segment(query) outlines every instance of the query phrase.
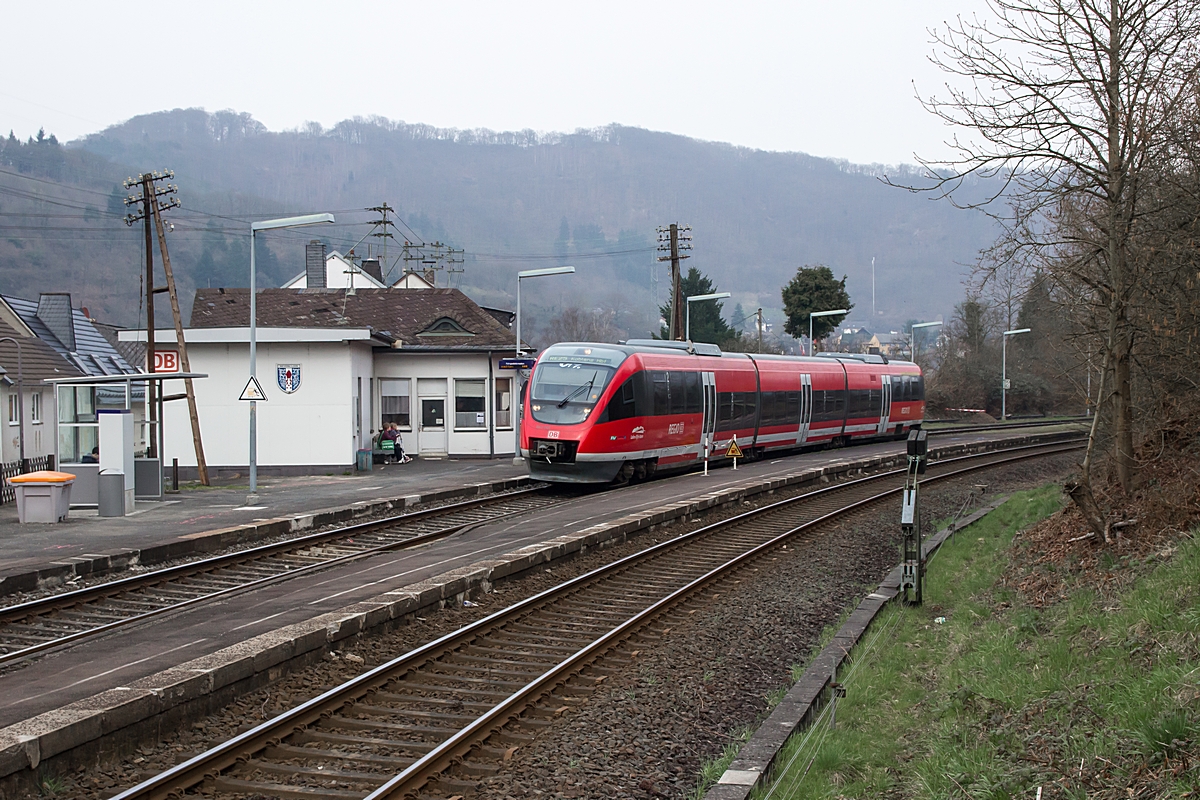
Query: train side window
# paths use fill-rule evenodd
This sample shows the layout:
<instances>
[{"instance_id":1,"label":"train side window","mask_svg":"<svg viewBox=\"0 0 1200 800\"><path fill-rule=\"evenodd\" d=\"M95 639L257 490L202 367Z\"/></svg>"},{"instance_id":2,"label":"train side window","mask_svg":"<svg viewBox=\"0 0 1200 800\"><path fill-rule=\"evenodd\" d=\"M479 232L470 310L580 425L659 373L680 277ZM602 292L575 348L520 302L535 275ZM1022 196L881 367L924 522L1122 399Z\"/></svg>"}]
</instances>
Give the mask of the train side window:
<instances>
[{"instance_id":1,"label":"train side window","mask_svg":"<svg viewBox=\"0 0 1200 800\"><path fill-rule=\"evenodd\" d=\"M756 392L736 392L734 396L734 429L741 429L754 427L756 409Z\"/></svg>"},{"instance_id":2,"label":"train side window","mask_svg":"<svg viewBox=\"0 0 1200 800\"><path fill-rule=\"evenodd\" d=\"M733 393L726 392L722 392L717 394L718 416L718 430L728 430L732 428Z\"/></svg>"},{"instance_id":3,"label":"train side window","mask_svg":"<svg viewBox=\"0 0 1200 800\"><path fill-rule=\"evenodd\" d=\"M702 413L702 385L699 373L692 372L684 373L684 377L686 396L686 404L685 413L692 414L698 414Z\"/></svg>"},{"instance_id":4,"label":"train side window","mask_svg":"<svg viewBox=\"0 0 1200 800\"><path fill-rule=\"evenodd\" d=\"M615 421L635 417L636 407L636 397L634 387L634 377L630 376L614 393L610 400L605 412L607 419L603 418L599 421Z\"/></svg>"},{"instance_id":5,"label":"train side window","mask_svg":"<svg viewBox=\"0 0 1200 800\"><path fill-rule=\"evenodd\" d=\"M914 387L914 400L923 401L925 396L923 376L915 376Z\"/></svg>"},{"instance_id":6,"label":"train side window","mask_svg":"<svg viewBox=\"0 0 1200 800\"><path fill-rule=\"evenodd\" d=\"M672 371L668 373L669 379L669 413L672 415L680 415L685 413L686 407L685 373L678 371Z\"/></svg>"},{"instance_id":7,"label":"train side window","mask_svg":"<svg viewBox=\"0 0 1200 800\"><path fill-rule=\"evenodd\" d=\"M825 398L826 392L823 390L818 390L814 389L811 394L812 413L811 414L811 422L821 422L826 421L825 412Z\"/></svg>"},{"instance_id":8,"label":"train side window","mask_svg":"<svg viewBox=\"0 0 1200 800\"><path fill-rule=\"evenodd\" d=\"M826 412L829 416L830 420L838 421L842 420L845 415L846 411L847 394L846 390L835 390L826 393Z\"/></svg>"},{"instance_id":9,"label":"train side window","mask_svg":"<svg viewBox=\"0 0 1200 800\"><path fill-rule=\"evenodd\" d=\"M783 424L798 424L800 420L801 393L798 391L788 391L786 394L784 418Z\"/></svg>"},{"instance_id":10,"label":"train side window","mask_svg":"<svg viewBox=\"0 0 1200 800\"><path fill-rule=\"evenodd\" d=\"M650 373L651 383L653 408L651 413L656 416L669 414L669 374L665 371L653 371Z\"/></svg>"}]
</instances>

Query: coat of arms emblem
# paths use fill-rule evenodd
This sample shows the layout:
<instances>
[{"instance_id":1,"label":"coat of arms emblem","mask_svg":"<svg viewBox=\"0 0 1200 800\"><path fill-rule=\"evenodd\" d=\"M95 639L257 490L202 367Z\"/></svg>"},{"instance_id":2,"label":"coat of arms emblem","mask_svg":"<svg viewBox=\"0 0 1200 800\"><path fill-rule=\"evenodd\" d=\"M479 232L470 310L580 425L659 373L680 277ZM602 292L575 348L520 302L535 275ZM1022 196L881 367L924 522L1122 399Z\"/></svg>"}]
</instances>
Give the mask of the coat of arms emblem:
<instances>
[{"instance_id":1,"label":"coat of arms emblem","mask_svg":"<svg viewBox=\"0 0 1200 800\"><path fill-rule=\"evenodd\" d=\"M297 364L290 364L286 365L277 365L277 383L281 391L287 394L291 394L297 391L301 384L301 365Z\"/></svg>"}]
</instances>

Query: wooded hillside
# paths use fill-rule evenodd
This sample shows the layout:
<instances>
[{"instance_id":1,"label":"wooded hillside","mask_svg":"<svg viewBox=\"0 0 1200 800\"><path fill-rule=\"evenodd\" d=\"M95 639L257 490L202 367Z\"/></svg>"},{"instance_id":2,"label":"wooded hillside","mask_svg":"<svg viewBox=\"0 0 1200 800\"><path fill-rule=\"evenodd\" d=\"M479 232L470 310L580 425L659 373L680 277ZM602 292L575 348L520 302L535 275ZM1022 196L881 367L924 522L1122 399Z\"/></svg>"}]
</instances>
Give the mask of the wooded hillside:
<instances>
[{"instance_id":1,"label":"wooded hillside","mask_svg":"<svg viewBox=\"0 0 1200 800\"><path fill-rule=\"evenodd\" d=\"M1 169L69 184L72 190L0 174L0 209L11 235L0 240L0 289L21 294L68 289L94 312L127 324L137 322L141 235L121 224L119 180L138 171L173 168L184 208L172 213L177 228L171 235L173 261L188 298L193 286L246 285L248 216L333 210L338 226L273 235L259 254L265 284L277 283L303 270L303 242L316 232L343 252L369 232L363 208L387 201L424 241L439 240L467 251L463 274L448 277L483 304L512 307L516 270L574 262L578 275L543 283L525 301L534 316L571 305L612 308L620 328L636 336L657 329L657 307L666 297L665 269L654 260L655 227L676 221L692 224L695 245L690 262L747 310L762 306L782 324L780 288L801 264L826 263L837 275L846 274L858 321L870 325L871 257L876 256L877 328L948 314L961 295L960 277L996 234L987 218L881 184L880 171L794 153L765 152L620 126L567 134L443 130L376 119L344 121L333 128L270 133L247 114L189 109L144 115L67 145L10 141L0 155ZM13 218L11 212L64 215Z\"/></svg>"}]
</instances>

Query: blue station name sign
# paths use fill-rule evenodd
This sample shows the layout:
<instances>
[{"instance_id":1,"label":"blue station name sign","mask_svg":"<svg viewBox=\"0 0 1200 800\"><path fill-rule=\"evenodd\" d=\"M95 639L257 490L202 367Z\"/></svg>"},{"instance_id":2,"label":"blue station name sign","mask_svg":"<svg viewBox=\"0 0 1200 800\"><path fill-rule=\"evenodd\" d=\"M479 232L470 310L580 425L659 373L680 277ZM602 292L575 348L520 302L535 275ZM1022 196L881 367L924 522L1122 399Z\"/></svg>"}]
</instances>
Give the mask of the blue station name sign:
<instances>
[{"instance_id":1,"label":"blue station name sign","mask_svg":"<svg viewBox=\"0 0 1200 800\"><path fill-rule=\"evenodd\" d=\"M499 368L503 370L532 369L536 362L536 357L529 357L517 358L503 358L499 360Z\"/></svg>"}]
</instances>

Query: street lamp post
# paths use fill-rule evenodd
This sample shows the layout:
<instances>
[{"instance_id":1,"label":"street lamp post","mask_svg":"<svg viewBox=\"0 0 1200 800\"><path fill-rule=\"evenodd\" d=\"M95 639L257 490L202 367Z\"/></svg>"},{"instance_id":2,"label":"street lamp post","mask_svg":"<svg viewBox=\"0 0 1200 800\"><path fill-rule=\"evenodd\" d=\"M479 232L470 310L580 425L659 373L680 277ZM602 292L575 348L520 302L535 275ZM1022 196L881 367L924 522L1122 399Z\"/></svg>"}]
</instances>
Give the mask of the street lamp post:
<instances>
[{"instance_id":1,"label":"street lamp post","mask_svg":"<svg viewBox=\"0 0 1200 800\"><path fill-rule=\"evenodd\" d=\"M690 307L693 302L721 299L731 297L731 293L725 292L686 297L686 304L685 340L691 342L690 333Z\"/></svg>"},{"instance_id":2,"label":"street lamp post","mask_svg":"<svg viewBox=\"0 0 1200 800\"><path fill-rule=\"evenodd\" d=\"M911 335L912 339L911 345L912 357L913 362L916 363L916 343L915 332L917 328L929 327L934 326L939 326L943 325L943 321L933 321L931 322L916 323L912 325Z\"/></svg>"},{"instance_id":3,"label":"street lamp post","mask_svg":"<svg viewBox=\"0 0 1200 800\"><path fill-rule=\"evenodd\" d=\"M335 218L331 214L323 213L255 222L251 224L250 275L250 321L249 338L250 360L250 377L256 380L256 277L255 254L256 235L258 231L286 228L291 228L323 223L333 223ZM256 400L250 399L249 441L249 493L246 504L251 505L257 502L257 451Z\"/></svg>"},{"instance_id":4,"label":"street lamp post","mask_svg":"<svg viewBox=\"0 0 1200 800\"><path fill-rule=\"evenodd\" d=\"M848 313L848 309L838 309L819 312L810 312L809 356L815 355L815 343L813 339L813 318L829 316L840 315Z\"/></svg>"},{"instance_id":5,"label":"street lamp post","mask_svg":"<svg viewBox=\"0 0 1200 800\"><path fill-rule=\"evenodd\" d=\"M17 380L16 384L17 398L17 411L19 430L19 450L20 468L23 472L25 468L25 420L23 410L23 376L21 350L20 342L13 337L0 337L0 341L8 341L13 343L17 352Z\"/></svg>"},{"instance_id":6,"label":"street lamp post","mask_svg":"<svg viewBox=\"0 0 1200 800\"><path fill-rule=\"evenodd\" d=\"M562 274L571 274L575 272L575 266L561 266L548 268L520 271L517 275L517 283L515 329L516 336L515 347L515 357L520 358L522 354L521 329L521 279ZM523 465L523 458L521 454L521 442L520 429L523 412L523 396L524 374L523 370L518 369L518 375L516 419L514 424L515 442L515 453L513 461L514 465L519 466Z\"/></svg>"},{"instance_id":7,"label":"street lamp post","mask_svg":"<svg viewBox=\"0 0 1200 800\"><path fill-rule=\"evenodd\" d=\"M1005 331L1002 338L1002 413L1001 420L1006 422L1006 394L1008 387L1008 381L1006 375L1006 356L1007 336L1031 332L1031 328L1025 328Z\"/></svg>"}]
</instances>

